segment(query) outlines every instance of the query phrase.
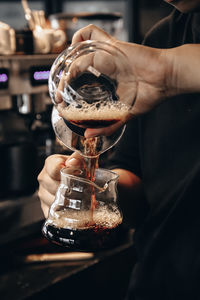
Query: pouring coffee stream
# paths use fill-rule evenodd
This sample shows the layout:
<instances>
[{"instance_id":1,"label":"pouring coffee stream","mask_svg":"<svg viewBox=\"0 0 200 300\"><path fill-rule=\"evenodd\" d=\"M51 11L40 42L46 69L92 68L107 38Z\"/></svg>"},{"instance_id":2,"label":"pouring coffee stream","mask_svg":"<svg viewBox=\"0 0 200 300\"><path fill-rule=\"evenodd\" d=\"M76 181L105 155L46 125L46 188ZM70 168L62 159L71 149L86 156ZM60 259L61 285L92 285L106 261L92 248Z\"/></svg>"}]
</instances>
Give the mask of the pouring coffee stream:
<instances>
[{"instance_id":1,"label":"pouring coffee stream","mask_svg":"<svg viewBox=\"0 0 200 300\"><path fill-rule=\"evenodd\" d=\"M97 143L98 138L96 137L92 138L90 138L83 140L84 146L84 153L95 157L84 158L84 166L86 173L86 178L92 182L96 181L95 180L95 171L98 166L99 155L97 156L96 157ZM93 213L97 205L98 205L96 200L95 193L95 189L93 185L91 185L92 192L91 199L91 209L90 207L91 215L91 225L94 224L93 215Z\"/></svg>"}]
</instances>

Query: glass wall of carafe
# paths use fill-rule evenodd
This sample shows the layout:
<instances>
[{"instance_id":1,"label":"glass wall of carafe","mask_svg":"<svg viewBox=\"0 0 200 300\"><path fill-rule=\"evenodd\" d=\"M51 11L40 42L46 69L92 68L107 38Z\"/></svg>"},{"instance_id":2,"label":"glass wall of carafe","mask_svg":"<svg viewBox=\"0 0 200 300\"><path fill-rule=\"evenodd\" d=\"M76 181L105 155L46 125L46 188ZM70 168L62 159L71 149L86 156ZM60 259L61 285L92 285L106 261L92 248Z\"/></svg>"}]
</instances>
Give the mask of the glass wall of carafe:
<instances>
[{"instance_id":1,"label":"glass wall of carafe","mask_svg":"<svg viewBox=\"0 0 200 300\"><path fill-rule=\"evenodd\" d=\"M96 169L94 182L87 179L83 171L79 169L65 168L60 171L61 177L61 182L57 191L55 200L50 209L48 217L43 227L43 234L50 240L62 246L77 250L82 250L95 251L115 246L120 243L122 226L122 214L117 203L117 196L116 187L118 176L113 172L103 169Z\"/></svg>"}]
</instances>

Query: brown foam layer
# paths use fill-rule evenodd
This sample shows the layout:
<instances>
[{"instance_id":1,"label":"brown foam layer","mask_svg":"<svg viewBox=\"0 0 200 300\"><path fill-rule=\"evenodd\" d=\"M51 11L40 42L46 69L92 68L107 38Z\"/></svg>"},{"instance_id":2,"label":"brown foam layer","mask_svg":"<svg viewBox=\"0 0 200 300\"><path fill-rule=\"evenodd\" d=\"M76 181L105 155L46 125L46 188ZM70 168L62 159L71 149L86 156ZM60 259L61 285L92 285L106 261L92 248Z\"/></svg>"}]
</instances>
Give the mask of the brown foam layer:
<instances>
[{"instance_id":1,"label":"brown foam layer","mask_svg":"<svg viewBox=\"0 0 200 300\"><path fill-rule=\"evenodd\" d=\"M54 212L53 216L49 216L49 217L48 221L49 225L53 225L62 228L83 229L85 229L92 226L91 225L91 212L89 211L80 211L70 210L66 211L62 210L64 211L58 211ZM104 206L103 208L94 210L92 218L93 218L93 224L96 226L103 226L107 228L113 228L117 226L122 223L122 218L119 210L115 209L115 211L111 212L107 210Z\"/></svg>"},{"instance_id":2,"label":"brown foam layer","mask_svg":"<svg viewBox=\"0 0 200 300\"><path fill-rule=\"evenodd\" d=\"M100 121L107 120L122 120L127 116L129 109L129 107L123 104L119 103L118 104L108 105L103 105L103 104L99 106L95 105L85 105L81 108L76 108L75 106L71 105L70 105L66 107L61 107L61 105L58 109L61 116L67 120L72 120L77 121L88 120L86 121L93 120L102 120Z\"/></svg>"}]
</instances>

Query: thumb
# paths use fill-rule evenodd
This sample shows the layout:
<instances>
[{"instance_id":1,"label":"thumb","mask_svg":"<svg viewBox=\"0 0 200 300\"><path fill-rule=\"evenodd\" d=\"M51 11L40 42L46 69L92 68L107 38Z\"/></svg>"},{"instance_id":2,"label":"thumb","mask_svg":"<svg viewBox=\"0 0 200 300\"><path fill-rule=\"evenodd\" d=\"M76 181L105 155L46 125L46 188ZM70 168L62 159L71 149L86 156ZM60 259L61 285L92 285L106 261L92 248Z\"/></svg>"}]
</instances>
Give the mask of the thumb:
<instances>
[{"instance_id":1,"label":"thumb","mask_svg":"<svg viewBox=\"0 0 200 300\"><path fill-rule=\"evenodd\" d=\"M77 31L74 35L72 39L72 45L76 43L88 40L96 40L104 42L106 42L114 38L111 36L106 32L100 28L92 24L89 25Z\"/></svg>"},{"instance_id":2,"label":"thumb","mask_svg":"<svg viewBox=\"0 0 200 300\"><path fill-rule=\"evenodd\" d=\"M73 154L69 156L65 162L65 166L68 167L76 167L81 168L83 164L83 158L78 152L74 152Z\"/></svg>"},{"instance_id":3,"label":"thumb","mask_svg":"<svg viewBox=\"0 0 200 300\"><path fill-rule=\"evenodd\" d=\"M124 125L124 121L118 121L118 122L112 125L106 127L100 128L87 128L84 134L85 138L90 138L98 136L109 136L111 135L120 128Z\"/></svg>"},{"instance_id":4,"label":"thumb","mask_svg":"<svg viewBox=\"0 0 200 300\"><path fill-rule=\"evenodd\" d=\"M60 179L60 172L61 168L65 167L65 161L67 160L68 156L64 155L60 155L56 154L48 157L45 162L44 168L48 175L54 180L59 181Z\"/></svg>"}]
</instances>

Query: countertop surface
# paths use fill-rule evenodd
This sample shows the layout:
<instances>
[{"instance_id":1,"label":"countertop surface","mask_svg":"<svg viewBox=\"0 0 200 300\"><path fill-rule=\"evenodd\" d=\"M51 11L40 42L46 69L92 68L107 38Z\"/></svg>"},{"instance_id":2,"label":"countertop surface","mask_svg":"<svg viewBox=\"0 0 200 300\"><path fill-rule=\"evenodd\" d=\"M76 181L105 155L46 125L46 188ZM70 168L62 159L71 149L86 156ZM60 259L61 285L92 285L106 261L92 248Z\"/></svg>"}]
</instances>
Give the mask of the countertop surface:
<instances>
[{"instance_id":1,"label":"countertop surface","mask_svg":"<svg viewBox=\"0 0 200 300\"><path fill-rule=\"evenodd\" d=\"M104 300L111 299L119 300L123 299L124 295L132 268L135 262L135 253L132 240L133 230L128 230L119 242L118 246L114 248L93 253L91 258L79 260L75 259L57 261L26 263L25 258L31 254L36 254L71 253L69 249L58 246L49 242L42 236L41 229L43 222L43 216L40 208L40 204L36 194L29 197L25 197L17 200L9 199L0 203L0 211L4 218L4 222L10 224L7 228L8 230L0 232L1 239L0 250L2 262L0 272L0 300L47 299L56 299L58 295L61 296L65 293L74 300L80 298L89 300L92 299L98 300L104 298ZM12 211L7 214L7 220L2 211ZM18 217L14 216L18 210ZM2 228L7 229L4 225Z\"/></svg>"},{"instance_id":2,"label":"countertop surface","mask_svg":"<svg viewBox=\"0 0 200 300\"><path fill-rule=\"evenodd\" d=\"M0 290L1 300L41 299L47 296L49 300L52 298L48 296L63 290L63 287L59 288L59 285L64 285L67 289L71 289L77 283L78 288L82 285L87 286L90 280L92 283L92 288L88 293L88 300L90 297L89 292L94 288L94 284L93 280L95 279L95 285L98 284L103 288L102 280L102 276L105 276L104 280L107 280L108 270L113 269L109 277L109 281L112 282L112 276L116 276L116 271L120 269L120 273L124 273L120 266L119 260L119 256L122 263L125 260L129 261L127 254L130 250L132 245L130 241L119 246L109 250L97 253L91 258L84 260L69 260L35 263L26 263L21 260L23 256L19 256L10 249L7 253L7 256L1 256L4 261L0 276ZM72 296L78 299L79 293L77 289L76 294L71 290ZM50 249L52 250L51 246L45 245L46 254ZM61 250L56 249L56 253ZM119 279L122 280L119 273ZM101 271L97 271L99 267ZM96 296L95 299L99 299Z\"/></svg>"}]
</instances>

